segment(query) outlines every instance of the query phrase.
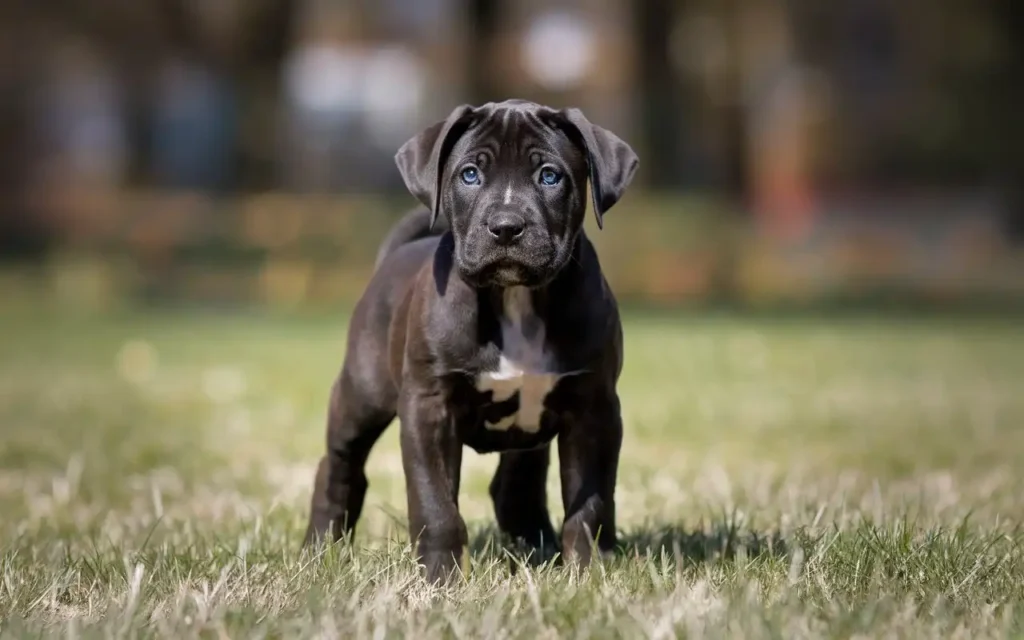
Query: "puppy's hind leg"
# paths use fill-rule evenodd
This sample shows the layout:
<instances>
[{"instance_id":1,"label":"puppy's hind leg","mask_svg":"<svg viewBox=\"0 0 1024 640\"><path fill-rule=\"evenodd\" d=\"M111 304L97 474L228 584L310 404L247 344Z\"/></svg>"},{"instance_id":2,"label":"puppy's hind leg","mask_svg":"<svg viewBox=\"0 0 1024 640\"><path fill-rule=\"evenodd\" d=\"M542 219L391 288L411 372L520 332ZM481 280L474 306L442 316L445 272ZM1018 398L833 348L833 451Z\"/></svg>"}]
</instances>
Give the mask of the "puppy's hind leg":
<instances>
[{"instance_id":1,"label":"puppy's hind leg","mask_svg":"<svg viewBox=\"0 0 1024 640\"><path fill-rule=\"evenodd\" d=\"M548 512L546 484L550 460L550 446L541 449L501 453L499 463L489 487L489 492L493 501L497 522L500 530L515 540L521 540L531 547L541 550L557 545L556 535Z\"/></svg>"},{"instance_id":2,"label":"puppy's hind leg","mask_svg":"<svg viewBox=\"0 0 1024 640\"><path fill-rule=\"evenodd\" d=\"M394 391L382 385L373 385L350 374L347 363L332 388L327 423L327 453L320 461L316 476L309 523L304 541L304 546L323 540L330 533L333 542L352 532L360 515L368 485L365 473L365 465L372 447L396 415Z\"/></svg>"}]
</instances>

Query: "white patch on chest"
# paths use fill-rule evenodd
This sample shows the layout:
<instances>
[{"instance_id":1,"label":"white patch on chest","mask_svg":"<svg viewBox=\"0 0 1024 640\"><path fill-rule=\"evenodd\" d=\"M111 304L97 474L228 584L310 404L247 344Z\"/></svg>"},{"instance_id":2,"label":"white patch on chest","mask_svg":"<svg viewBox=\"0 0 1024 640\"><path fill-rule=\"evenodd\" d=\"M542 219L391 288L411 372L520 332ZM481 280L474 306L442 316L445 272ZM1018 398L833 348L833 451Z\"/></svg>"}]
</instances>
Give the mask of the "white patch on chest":
<instances>
[{"instance_id":1,"label":"white patch on chest","mask_svg":"<svg viewBox=\"0 0 1024 640\"><path fill-rule=\"evenodd\" d=\"M492 391L494 402L501 402L519 393L519 412L496 423L485 422L486 429L505 431L514 426L531 433L539 432L544 400L554 387L561 376L551 371L551 358L545 347L545 328L533 309L529 290L524 287L511 287L504 292L501 326L503 344L498 369L478 375L475 386L480 392Z\"/></svg>"}]
</instances>

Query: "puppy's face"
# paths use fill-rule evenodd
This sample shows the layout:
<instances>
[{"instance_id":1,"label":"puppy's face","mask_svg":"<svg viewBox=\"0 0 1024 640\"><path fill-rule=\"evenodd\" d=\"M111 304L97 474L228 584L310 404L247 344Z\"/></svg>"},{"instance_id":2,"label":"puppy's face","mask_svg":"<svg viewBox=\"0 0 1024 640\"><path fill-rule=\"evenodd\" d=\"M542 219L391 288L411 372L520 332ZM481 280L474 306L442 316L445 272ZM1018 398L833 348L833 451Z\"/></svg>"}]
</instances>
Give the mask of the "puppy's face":
<instances>
[{"instance_id":1,"label":"puppy's face","mask_svg":"<svg viewBox=\"0 0 1024 640\"><path fill-rule=\"evenodd\" d=\"M494 111L471 125L454 146L444 168L441 197L442 209L448 216L454 237L456 266L464 279L478 286L490 285L507 286L517 285L538 286L550 281L568 261L586 211L587 163L583 152L564 133L547 122L535 111L508 108Z\"/></svg>"},{"instance_id":2,"label":"puppy's face","mask_svg":"<svg viewBox=\"0 0 1024 640\"><path fill-rule=\"evenodd\" d=\"M578 110L559 111L524 101L509 101L476 108L460 107L445 121L434 125L404 145L395 158L411 192L432 209L435 217L442 211L449 221L454 238L456 266L462 278L475 286L540 286L550 281L568 263L586 211L587 181L591 182L598 221L619 198L636 170L637 158L628 145L609 132L589 123Z\"/></svg>"}]
</instances>

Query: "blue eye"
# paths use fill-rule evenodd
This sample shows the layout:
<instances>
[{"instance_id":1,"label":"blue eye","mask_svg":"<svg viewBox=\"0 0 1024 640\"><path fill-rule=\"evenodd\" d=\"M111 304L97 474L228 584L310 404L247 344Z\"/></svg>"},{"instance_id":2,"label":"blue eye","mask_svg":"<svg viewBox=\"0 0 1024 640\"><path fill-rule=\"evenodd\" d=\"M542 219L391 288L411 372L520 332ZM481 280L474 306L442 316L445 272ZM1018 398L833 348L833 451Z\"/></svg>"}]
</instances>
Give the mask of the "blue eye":
<instances>
[{"instance_id":1,"label":"blue eye","mask_svg":"<svg viewBox=\"0 0 1024 640\"><path fill-rule=\"evenodd\" d=\"M561 174L553 169L549 168L545 168L541 170L539 178L542 185L549 186L553 186L558 184L562 178Z\"/></svg>"},{"instance_id":2,"label":"blue eye","mask_svg":"<svg viewBox=\"0 0 1024 640\"><path fill-rule=\"evenodd\" d=\"M473 167L465 167L461 173L461 177L463 182L468 185L474 185L479 183L479 172L477 168Z\"/></svg>"}]
</instances>

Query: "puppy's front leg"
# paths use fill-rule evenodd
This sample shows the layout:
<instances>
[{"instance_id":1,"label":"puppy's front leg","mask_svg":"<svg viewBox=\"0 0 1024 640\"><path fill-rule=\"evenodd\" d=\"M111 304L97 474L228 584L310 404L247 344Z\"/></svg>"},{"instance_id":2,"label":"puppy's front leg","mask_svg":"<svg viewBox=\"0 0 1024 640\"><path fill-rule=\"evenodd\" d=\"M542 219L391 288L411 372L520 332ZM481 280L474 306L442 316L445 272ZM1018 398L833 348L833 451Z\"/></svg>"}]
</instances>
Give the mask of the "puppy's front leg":
<instances>
[{"instance_id":1,"label":"puppy's front leg","mask_svg":"<svg viewBox=\"0 0 1024 640\"><path fill-rule=\"evenodd\" d=\"M587 407L582 414L574 417L560 434L558 439L562 493L565 516L562 533L562 555L567 563L578 563L584 567L590 564L592 543L596 536L600 552L612 551L616 543L614 494L622 436L622 426L619 400L615 393L601 394L581 406Z\"/></svg>"},{"instance_id":2,"label":"puppy's front leg","mask_svg":"<svg viewBox=\"0 0 1024 640\"><path fill-rule=\"evenodd\" d=\"M425 569L428 582L447 581L461 564L468 540L466 527L458 509L458 499L462 446L455 433L454 425L440 394L421 391L412 391L405 394L400 407L401 435L400 439L407 492L410 536L414 543L418 559Z\"/></svg>"}]
</instances>

